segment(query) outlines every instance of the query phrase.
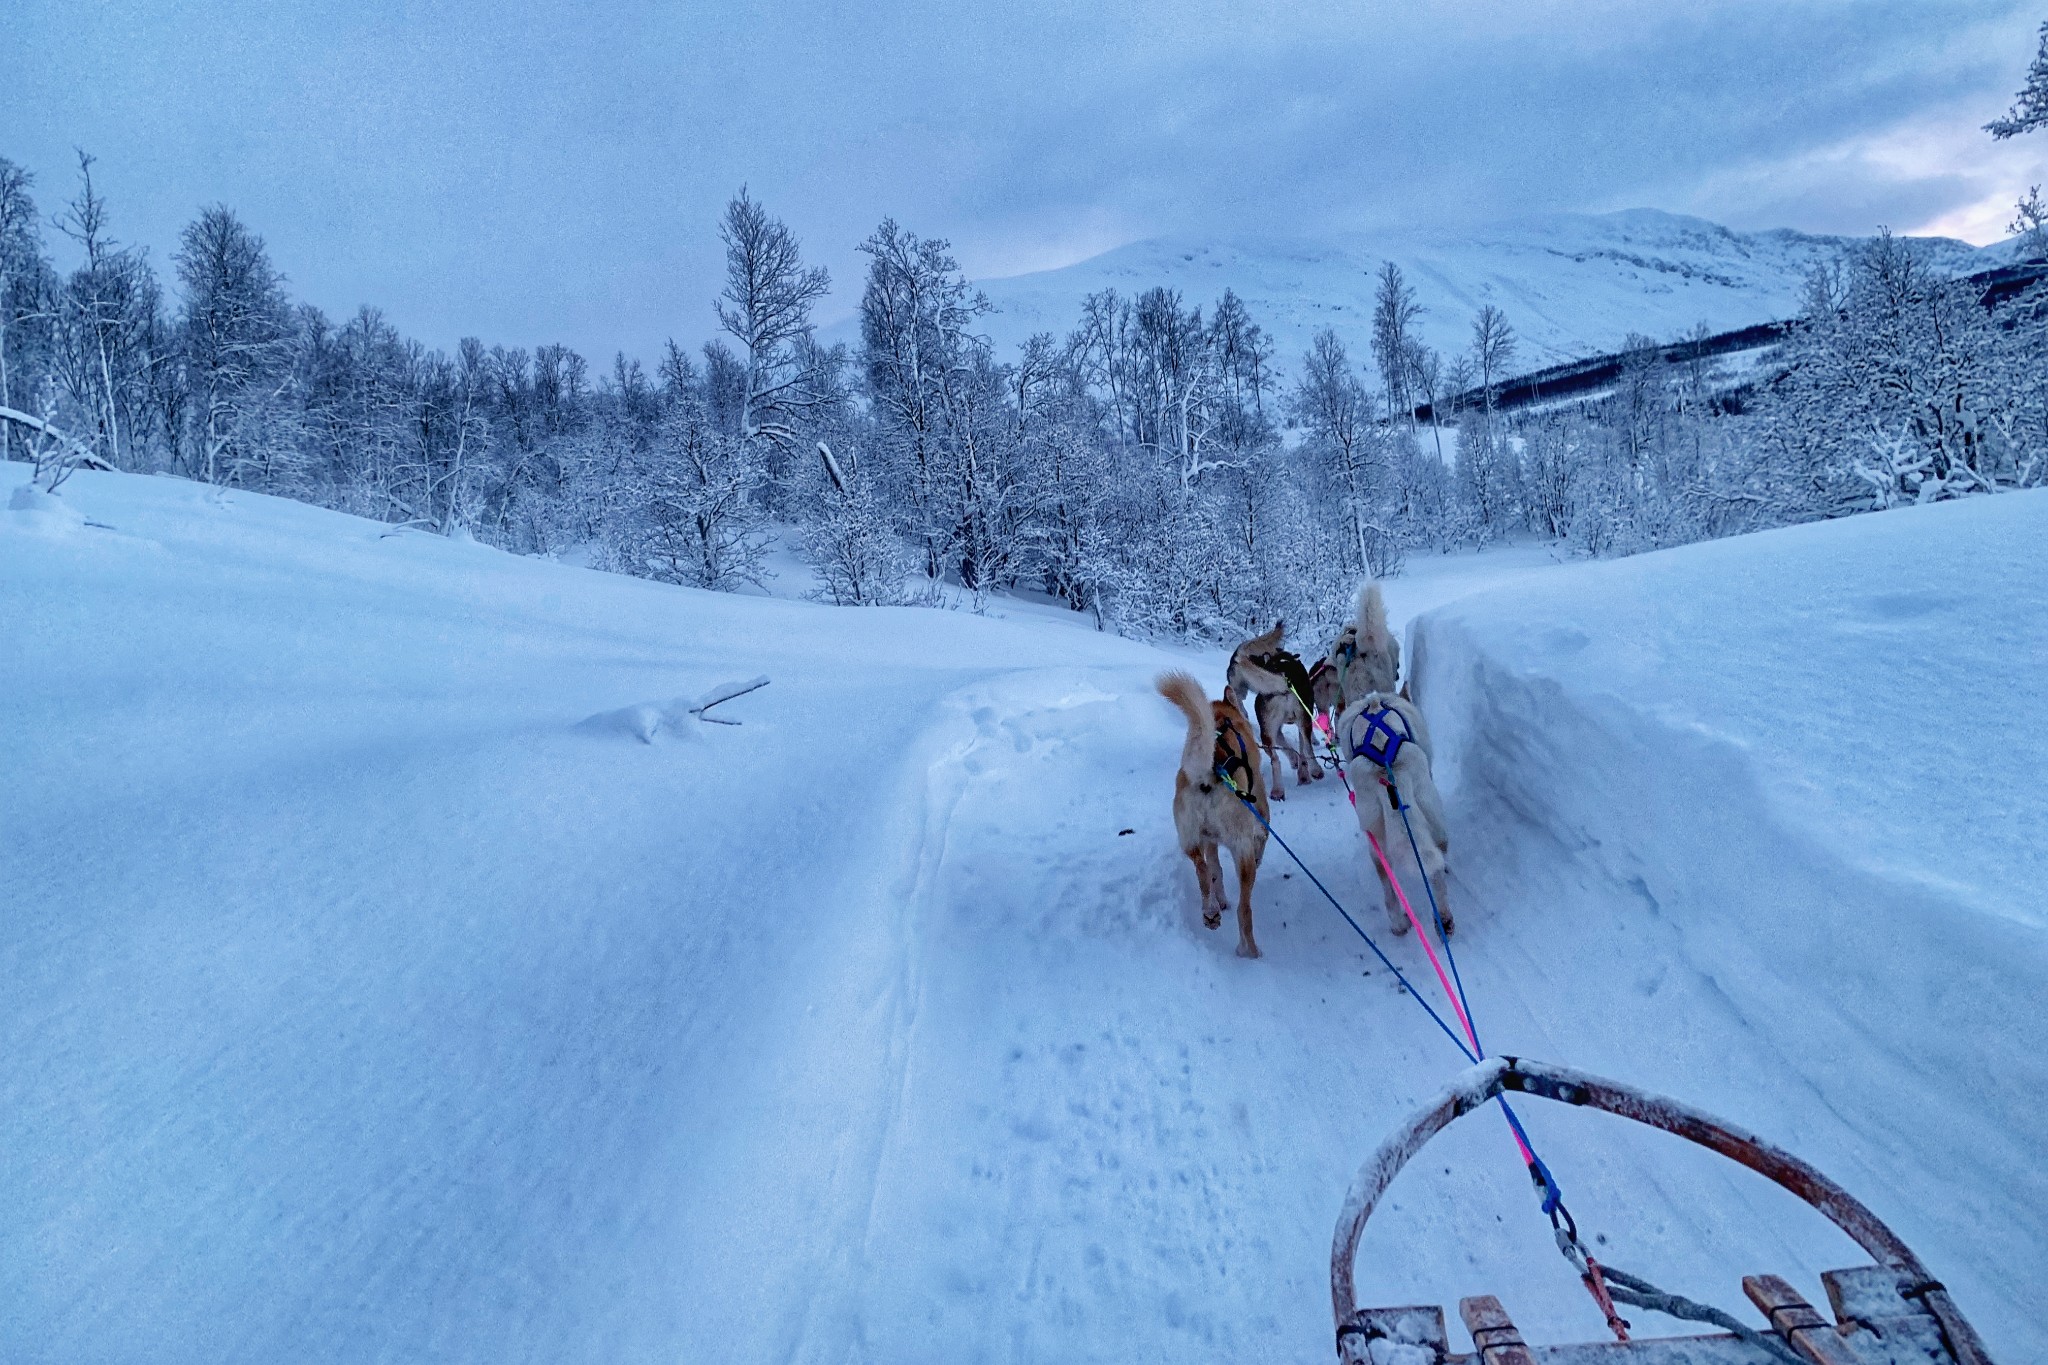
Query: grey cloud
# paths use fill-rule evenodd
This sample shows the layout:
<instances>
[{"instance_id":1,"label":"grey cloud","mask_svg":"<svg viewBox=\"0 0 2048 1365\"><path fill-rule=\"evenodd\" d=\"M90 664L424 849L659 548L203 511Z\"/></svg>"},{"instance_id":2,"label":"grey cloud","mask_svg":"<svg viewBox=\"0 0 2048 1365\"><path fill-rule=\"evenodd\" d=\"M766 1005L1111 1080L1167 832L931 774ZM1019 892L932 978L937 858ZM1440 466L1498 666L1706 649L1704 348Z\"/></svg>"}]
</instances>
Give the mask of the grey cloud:
<instances>
[{"instance_id":1,"label":"grey cloud","mask_svg":"<svg viewBox=\"0 0 2048 1365\"><path fill-rule=\"evenodd\" d=\"M0 152L34 168L47 207L69 192L72 144L96 150L121 232L164 251L201 203L227 201L267 237L298 293L337 313L369 301L436 345L470 332L514 344L563 338L601 359L615 346L650 355L664 336L704 337L717 284L716 213L742 181L794 226L837 280L836 311L858 298L858 241L885 214L954 243L961 259L988 273L1046 264L1047 243L1108 244L1117 237L1269 234L1650 204L1746 224L1840 230L1924 220L1983 193L1982 178L1814 160L1815 150L1978 103L1996 114L2024 64L2037 15L2007 0L1732 0L1660 7L1624 1L1503 3L902 5L617 3L590 7L497 3L326 5L231 0L199 10L164 0L28 1L0 55Z\"/></svg>"}]
</instances>

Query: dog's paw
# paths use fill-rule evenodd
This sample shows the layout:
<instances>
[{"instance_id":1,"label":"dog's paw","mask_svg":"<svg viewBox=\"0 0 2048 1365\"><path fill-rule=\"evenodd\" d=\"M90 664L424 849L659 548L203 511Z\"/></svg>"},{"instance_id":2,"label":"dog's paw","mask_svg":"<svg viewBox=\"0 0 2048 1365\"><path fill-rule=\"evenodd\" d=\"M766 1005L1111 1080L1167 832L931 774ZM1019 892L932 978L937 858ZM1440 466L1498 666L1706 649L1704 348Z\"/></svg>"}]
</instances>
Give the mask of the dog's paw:
<instances>
[{"instance_id":1,"label":"dog's paw","mask_svg":"<svg viewBox=\"0 0 2048 1365\"><path fill-rule=\"evenodd\" d=\"M1255 943L1241 941L1236 950L1236 954L1241 957L1251 959L1256 959L1263 956Z\"/></svg>"},{"instance_id":2,"label":"dog's paw","mask_svg":"<svg viewBox=\"0 0 2048 1365\"><path fill-rule=\"evenodd\" d=\"M1391 933L1397 936L1405 935L1410 932L1410 927L1404 917L1390 914L1389 919Z\"/></svg>"},{"instance_id":3,"label":"dog's paw","mask_svg":"<svg viewBox=\"0 0 2048 1365\"><path fill-rule=\"evenodd\" d=\"M1271 788L1269 793L1271 800L1281 800L1285 799L1285 790L1276 783Z\"/></svg>"},{"instance_id":4,"label":"dog's paw","mask_svg":"<svg viewBox=\"0 0 2048 1365\"><path fill-rule=\"evenodd\" d=\"M1203 921L1206 928L1214 930L1219 928L1222 920L1221 912L1214 910L1206 910L1203 916Z\"/></svg>"}]
</instances>

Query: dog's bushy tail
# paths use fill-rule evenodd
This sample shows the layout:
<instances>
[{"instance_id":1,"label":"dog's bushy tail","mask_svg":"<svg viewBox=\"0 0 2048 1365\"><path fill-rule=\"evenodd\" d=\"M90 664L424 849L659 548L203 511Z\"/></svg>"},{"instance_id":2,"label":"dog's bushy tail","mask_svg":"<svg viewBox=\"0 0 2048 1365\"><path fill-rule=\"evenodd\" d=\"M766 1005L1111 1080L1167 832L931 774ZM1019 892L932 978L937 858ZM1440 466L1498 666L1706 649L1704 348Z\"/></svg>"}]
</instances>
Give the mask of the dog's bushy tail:
<instances>
[{"instance_id":1,"label":"dog's bushy tail","mask_svg":"<svg viewBox=\"0 0 2048 1365\"><path fill-rule=\"evenodd\" d=\"M1390 638L1385 607L1380 586L1376 580L1368 580L1360 588L1357 596L1354 617L1357 648L1362 653L1368 650L1385 654Z\"/></svg>"},{"instance_id":2,"label":"dog's bushy tail","mask_svg":"<svg viewBox=\"0 0 2048 1365\"><path fill-rule=\"evenodd\" d=\"M1192 781L1206 777L1211 765L1214 742L1214 719L1209 700L1199 681L1189 672L1177 670L1160 674L1154 683L1160 695L1180 709L1187 720L1188 730L1180 766Z\"/></svg>"}]
</instances>

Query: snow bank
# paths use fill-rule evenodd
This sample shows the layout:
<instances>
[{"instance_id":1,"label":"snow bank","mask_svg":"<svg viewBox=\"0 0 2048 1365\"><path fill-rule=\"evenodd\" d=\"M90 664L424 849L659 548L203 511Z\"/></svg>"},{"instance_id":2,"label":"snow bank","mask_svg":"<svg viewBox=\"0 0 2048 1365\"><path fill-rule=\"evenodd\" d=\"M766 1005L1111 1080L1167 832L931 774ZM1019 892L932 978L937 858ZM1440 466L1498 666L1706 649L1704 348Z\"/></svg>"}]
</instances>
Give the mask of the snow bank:
<instances>
[{"instance_id":1,"label":"snow bank","mask_svg":"<svg viewBox=\"0 0 2048 1365\"><path fill-rule=\"evenodd\" d=\"M2042 775L2048 771L2048 576L2048 493L2029 493L1858 517L1565 570L1441 607L1411 627L1418 691L1433 718L1465 868L1502 898L1521 890L1535 951L1563 979L1553 1010L1606 1017L1606 1037L1571 1062L1666 1088L1789 1141L1870 1201L1917 1246L1995 1338L2025 1340L2016 1305L2048 1276L2048 1175L2037 1119L2048 1077L2048 961ZM1793 1094L1756 1079L1788 1068L1804 1082Z\"/></svg>"}]
</instances>

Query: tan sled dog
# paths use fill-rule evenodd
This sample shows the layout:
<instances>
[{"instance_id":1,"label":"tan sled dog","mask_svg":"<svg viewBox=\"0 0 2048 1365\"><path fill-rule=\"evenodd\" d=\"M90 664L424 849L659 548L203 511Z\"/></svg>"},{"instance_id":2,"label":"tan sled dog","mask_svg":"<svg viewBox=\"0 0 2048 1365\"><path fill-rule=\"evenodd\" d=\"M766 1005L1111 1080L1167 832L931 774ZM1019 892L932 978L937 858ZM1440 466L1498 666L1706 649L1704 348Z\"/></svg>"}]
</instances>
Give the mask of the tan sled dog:
<instances>
[{"instance_id":1,"label":"tan sled dog","mask_svg":"<svg viewBox=\"0 0 2048 1365\"><path fill-rule=\"evenodd\" d=\"M1429 734L1419 708L1406 698L1387 692L1370 692L1348 706L1337 723L1338 740L1356 798L1356 812L1362 832L1376 838L1396 873L1410 877L1409 889L1419 891L1425 877L1434 895L1446 935L1455 927L1446 894L1448 832L1439 794L1433 780ZM1408 933L1409 923L1386 872L1368 846L1365 853L1377 873L1392 933ZM1397 791L1414 832L1414 849L1393 798ZM1392 747L1391 773L1375 758ZM1420 897L1410 897L1420 917L1428 912ZM1390 744L1389 732L1402 738Z\"/></svg>"},{"instance_id":2,"label":"tan sled dog","mask_svg":"<svg viewBox=\"0 0 2048 1365\"><path fill-rule=\"evenodd\" d=\"M1361 585L1356 601L1353 622L1342 631L1327 660L1337 675L1339 707L1346 710L1359 699L1372 692L1394 693L1399 687L1400 645L1388 626L1382 594L1376 580Z\"/></svg>"},{"instance_id":3,"label":"tan sled dog","mask_svg":"<svg viewBox=\"0 0 2048 1365\"><path fill-rule=\"evenodd\" d=\"M1159 676L1156 689L1186 715L1188 730L1175 783L1174 821L1181 848L1194 865L1200 887L1205 926L1216 929L1227 906L1218 846L1229 848L1238 877L1239 956L1255 958L1260 955L1254 936L1251 895L1268 834L1259 819L1270 814L1260 770L1260 755L1242 708L1229 696L1211 703L1195 677L1179 670ZM1220 766L1259 809L1256 817L1217 775Z\"/></svg>"},{"instance_id":4,"label":"tan sled dog","mask_svg":"<svg viewBox=\"0 0 2048 1365\"><path fill-rule=\"evenodd\" d=\"M1233 652L1226 675L1227 694L1240 702L1251 693L1262 745L1272 766L1270 795L1275 801L1286 798L1279 757L1283 752L1292 761L1299 784L1323 778L1323 768L1313 759L1310 716L1301 699L1311 697L1312 685L1300 658L1281 647L1286 631L1284 620L1267 632L1243 643ZM1291 745L1284 735L1286 726L1294 727L1296 739Z\"/></svg>"}]
</instances>

